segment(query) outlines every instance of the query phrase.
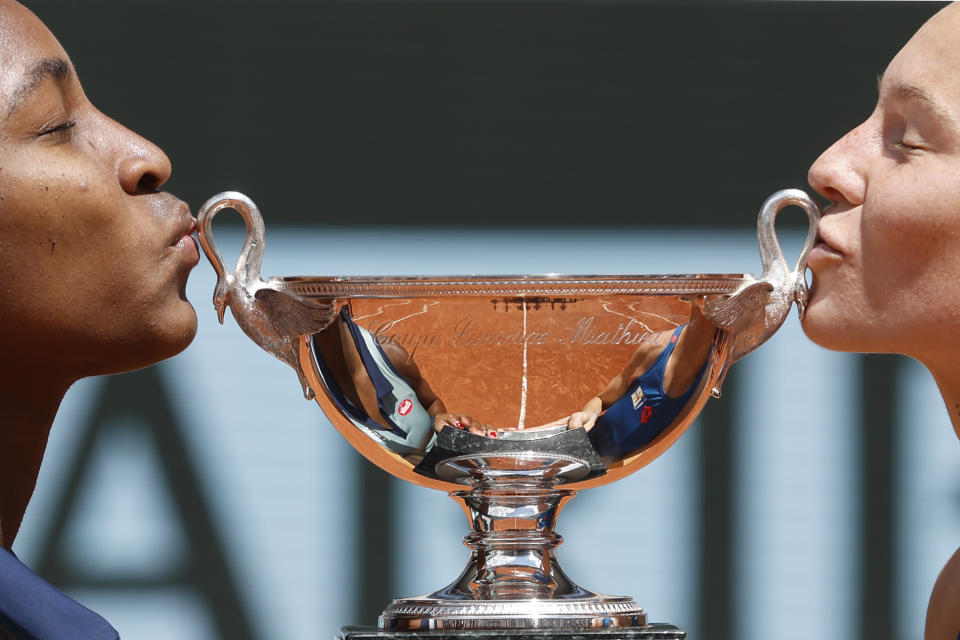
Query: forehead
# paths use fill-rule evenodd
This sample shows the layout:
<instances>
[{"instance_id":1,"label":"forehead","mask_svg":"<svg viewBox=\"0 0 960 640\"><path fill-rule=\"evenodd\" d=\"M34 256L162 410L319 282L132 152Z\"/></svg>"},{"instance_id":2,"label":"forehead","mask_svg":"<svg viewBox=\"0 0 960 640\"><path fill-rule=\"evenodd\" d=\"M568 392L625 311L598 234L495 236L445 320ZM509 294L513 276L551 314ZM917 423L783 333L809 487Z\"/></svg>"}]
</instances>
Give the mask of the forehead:
<instances>
[{"instance_id":1,"label":"forehead","mask_svg":"<svg viewBox=\"0 0 960 640\"><path fill-rule=\"evenodd\" d=\"M62 47L46 26L31 12L18 3L8 0L0 0L0 96L11 96L35 66L44 58L57 58L68 59Z\"/></svg>"},{"instance_id":2,"label":"forehead","mask_svg":"<svg viewBox=\"0 0 960 640\"><path fill-rule=\"evenodd\" d=\"M937 97L952 109L960 112L960 17L960 4L953 4L940 11L924 24L891 62L884 73L884 83L903 84L917 86Z\"/></svg>"}]
</instances>

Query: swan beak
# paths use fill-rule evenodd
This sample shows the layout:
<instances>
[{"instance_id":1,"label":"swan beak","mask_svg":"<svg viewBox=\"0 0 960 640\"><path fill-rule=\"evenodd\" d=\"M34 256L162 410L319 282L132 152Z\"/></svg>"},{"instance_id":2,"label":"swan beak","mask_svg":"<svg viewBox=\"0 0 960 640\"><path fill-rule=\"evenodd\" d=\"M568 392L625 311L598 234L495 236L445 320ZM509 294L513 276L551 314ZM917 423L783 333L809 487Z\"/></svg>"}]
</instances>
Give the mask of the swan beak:
<instances>
[{"instance_id":1,"label":"swan beak","mask_svg":"<svg viewBox=\"0 0 960 640\"><path fill-rule=\"evenodd\" d=\"M224 319L226 306L226 302L223 300L216 300L214 304L216 309L219 321L221 325L224 323Z\"/></svg>"},{"instance_id":2,"label":"swan beak","mask_svg":"<svg viewBox=\"0 0 960 640\"><path fill-rule=\"evenodd\" d=\"M799 319L802 321L804 317L805 311L809 297L809 291L807 286L801 275L797 280L795 284L795 299L797 306Z\"/></svg>"}]
</instances>

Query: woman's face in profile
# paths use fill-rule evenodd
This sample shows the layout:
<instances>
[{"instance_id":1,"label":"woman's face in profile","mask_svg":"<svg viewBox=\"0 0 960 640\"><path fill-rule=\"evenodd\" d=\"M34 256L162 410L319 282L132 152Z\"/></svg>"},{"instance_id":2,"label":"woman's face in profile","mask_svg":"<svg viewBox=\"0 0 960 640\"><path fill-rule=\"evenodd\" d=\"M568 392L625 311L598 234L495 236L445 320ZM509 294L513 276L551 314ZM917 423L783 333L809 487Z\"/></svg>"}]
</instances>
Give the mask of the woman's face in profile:
<instances>
[{"instance_id":1,"label":"woman's face in profile","mask_svg":"<svg viewBox=\"0 0 960 640\"><path fill-rule=\"evenodd\" d=\"M808 264L814 273L811 299L804 322L804 329L815 342L833 349L906 353L928 363L949 348L960 344L960 224L960 72L960 8L951 5L927 22L888 66L880 81L878 105L868 119L825 151L809 170L809 181L816 191L832 202L820 225L821 243L811 252Z\"/></svg>"},{"instance_id":2,"label":"woman's face in profile","mask_svg":"<svg viewBox=\"0 0 960 640\"><path fill-rule=\"evenodd\" d=\"M55 367L65 375L76 377L143 366L183 350L195 333L196 317L183 292L189 271L199 259L192 237L193 220L185 203L157 189L170 177L170 161L159 148L103 115L87 99L66 53L38 18L16 3L0 0L0 274L3 284L0 299L0 351L22 366Z\"/></svg>"}]
</instances>

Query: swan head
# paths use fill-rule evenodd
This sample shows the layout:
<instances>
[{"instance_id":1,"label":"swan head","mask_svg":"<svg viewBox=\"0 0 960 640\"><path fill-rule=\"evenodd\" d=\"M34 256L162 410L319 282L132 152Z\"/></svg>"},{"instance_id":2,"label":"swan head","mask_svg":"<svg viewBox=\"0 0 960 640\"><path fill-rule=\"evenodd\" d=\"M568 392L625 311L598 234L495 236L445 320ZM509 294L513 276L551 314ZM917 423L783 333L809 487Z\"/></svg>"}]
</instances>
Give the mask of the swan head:
<instances>
[{"instance_id":1,"label":"swan head","mask_svg":"<svg viewBox=\"0 0 960 640\"><path fill-rule=\"evenodd\" d=\"M223 325L226 307L230 304L232 296L231 297L230 277L222 277L218 279L213 298L213 303L216 310L220 324Z\"/></svg>"}]
</instances>

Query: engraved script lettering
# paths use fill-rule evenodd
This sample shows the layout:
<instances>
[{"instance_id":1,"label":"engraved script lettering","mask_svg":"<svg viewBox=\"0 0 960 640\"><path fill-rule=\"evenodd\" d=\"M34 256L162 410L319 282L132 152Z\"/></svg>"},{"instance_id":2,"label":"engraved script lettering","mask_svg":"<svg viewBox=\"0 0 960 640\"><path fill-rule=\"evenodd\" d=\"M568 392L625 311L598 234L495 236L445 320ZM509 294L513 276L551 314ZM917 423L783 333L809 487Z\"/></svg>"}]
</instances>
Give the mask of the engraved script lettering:
<instances>
[{"instance_id":1,"label":"engraved script lettering","mask_svg":"<svg viewBox=\"0 0 960 640\"><path fill-rule=\"evenodd\" d=\"M587 316L577 320L571 334L566 338L547 330L522 330L499 332L483 328L474 318L465 318L458 321L449 337L440 332L428 333L422 332L390 333L397 325L391 320L371 328L374 337L379 345L395 344L405 349L411 362L422 347L431 348L465 347L470 348L483 347L535 345L540 346L552 344L579 345L632 345L641 343L652 333L646 326L632 319L618 323L615 329L599 327L595 316Z\"/></svg>"},{"instance_id":2,"label":"engraved script lettering","mask_svg":"<svg viewBox=\"0 0 960 640\"><path fill-rule=\"evenodd\" d=\"M421 346L434 347L444 346L442 335L438 332L432 334L411 332L412 333L386 333L396 325L391 321L377 326L372 332L374 338L379 345L394 344L401 346L407 351L409 363L413 360L416 353Z\"/></svg>"},{"instance_id":3,"label":"engraved script lettering","mask_svg":"<svg viewBox=\"0 0 960 640\"><path fill-rule=\"evenodd\" d=\"M612 344L618 345L623 344L638 344L648 337L652 332L630 318L626 324L621 322L613 332L596 330L593 325L596 318L591 316L579 320L569 340L569 344L599 344L603 345ZM639 333L637 329L630 330L633 326L640 327Z\"/></svg>"},{"instance_id":4,"label":"engraved script lettering","mask_svg":"<svg viewBox=\"0 0 960 640\"><path fill-rule=\"evenodd\" d=\"M471 347L484 346L521 345L525 342L529 344L543 345L548 341L550 333L546 332L529 331L526 335L521 331L506 333L499 333L480 330L475 320L467 318L460 321L454 328L454 336L450 341L450 346L466 346Z\"/></svg>"}]
</instances>

